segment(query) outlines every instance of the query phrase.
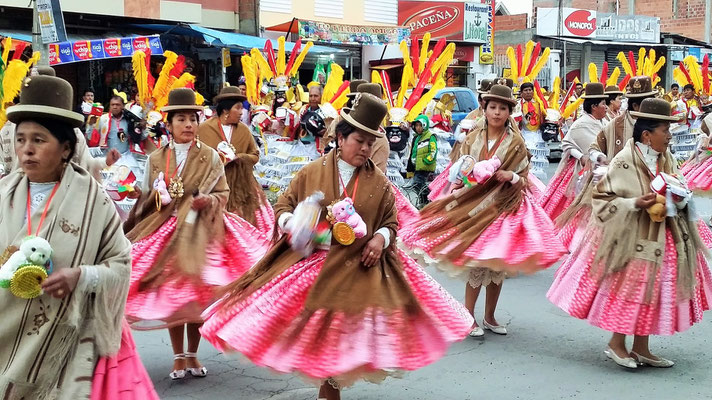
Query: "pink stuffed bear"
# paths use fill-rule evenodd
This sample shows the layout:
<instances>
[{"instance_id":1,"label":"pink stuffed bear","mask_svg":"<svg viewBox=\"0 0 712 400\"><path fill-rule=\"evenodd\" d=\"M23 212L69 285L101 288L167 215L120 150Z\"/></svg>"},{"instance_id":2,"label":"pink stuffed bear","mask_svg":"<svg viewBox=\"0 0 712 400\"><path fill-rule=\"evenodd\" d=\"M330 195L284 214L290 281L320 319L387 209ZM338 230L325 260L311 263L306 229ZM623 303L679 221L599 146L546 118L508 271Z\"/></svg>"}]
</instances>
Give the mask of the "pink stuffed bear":
<instances>
[{"instance_id":1,"label":"pink stuffed bear","mask_svg":"<svg viewBox=\"0 0 712 400\"><path fill-rule=\"evenodd\" d=\"M478 184L481 184L485 182L494 175L501 165L501 162L497 156L490 159L477 162L474 166L471 175Z\"/></svg>"},{"instance_id":2,"label":"pink stuffed bear","mask_svg":"<svg viewBox=\"0 0 712 400\"><path fill-rule=\"evenodd\" d=\"M359 214L355 210L352 199L348 197L334 204L331 209L335 222L344 222L352 228L354 229L355 237L360 238L364 237L367 233L367 228L365 223Z\"/></svg>"},{"instance_id":3,"label":"pink stuffed bear","mask_svg":"<svg viewBox=\"0 0 712 400\"><path fill-rule=\"evenodd\" d=\"M167 205L171 203L172 199L170 195L167 190L164 174L161 171L156 179L153 183L153 188L159 195L162 205Z\"/></svg>"}]
</instances>

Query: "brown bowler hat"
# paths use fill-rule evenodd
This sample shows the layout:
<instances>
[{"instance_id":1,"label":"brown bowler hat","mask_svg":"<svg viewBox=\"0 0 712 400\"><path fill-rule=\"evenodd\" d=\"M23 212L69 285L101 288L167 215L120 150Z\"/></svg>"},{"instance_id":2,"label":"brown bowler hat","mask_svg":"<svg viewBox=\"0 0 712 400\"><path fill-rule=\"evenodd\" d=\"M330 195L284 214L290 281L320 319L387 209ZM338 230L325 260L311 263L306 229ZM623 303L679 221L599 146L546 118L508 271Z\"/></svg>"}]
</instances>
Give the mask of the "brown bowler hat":
<instances>
[{"instance_id":1,"label":"brown bowler hat","mask_svg":"<svg viewBox=\"0 0 712 400\"><path fill-rule=\"evenodd\" d=\"M671 114L672 110L670 106L670 103L663 99L657 98L647 98L642 101L640 105L639 111L630 111L631 116L635 118L649 119L654 120L675 122L681 119L677 116L672 116Z\"/></svg>"},{"instance_id":2,"label":"brown bowler hat","mask_svg":"<svg viewBox=\"0 0 712 400\"><path fill-rule=\"evenodd\" d=\"M186 88L178 88L170 91L168 98L168 104L161 109L162 112L175 111L202 111L204 106L197 105L195 93L192 89Z\"/></svg>"},{"instance_id":3,"label":"brown bowler hat","mask_svg":"<svg viewBox=\"0 0 712 400\"><path fill-rule=\"evenodd\" d=\"M354 97L358 93L370 93L379 98L383 98L383 91L380 84L374 83L363 83L358 86L356 92L349 93L346 97Z\"/></svg>"},{"instance_id":4,"label":"brown bowler hat","mask_svg":"<svg viewBox=\"0 0 712 400\"><path fill-rule=\"evenodd\" d=\"M614 85L610 85L605 87L605 94L608 95L619 94L623 94L625 93L621 90L620 90L618 86Z\"/></svg>"},{"instance_id":5,"label":"brown bowler hat","mask_svg":"<svg viewBox=\"0 0 712 400\"><path fill-rule=\"evenodd\" d=\"M25 78L21 90L19 104L9 107L6 112L9 120L16 124L24 120L35 118L48 118L62 121L69 124L73 127L78 128L84 124L84 116L72 110L73 90L70 84L63 79L52 76L43 76L39 75Z\"/></svg>"},{"instance_id":6,"label":"brown bowler hat","mask_svg":"<svg viewBox=\"0 0 712 400\"><path fill-rule=\"evenodd\" d=\"M478 94L484 94L488 92L493 83L494 82L490 79L482 79L480 82L480 86L477 91Z\"/></svg>"},{"instance_id":7,"label":"brown bowler hat","mask_svg":"<svg viewBox=\"0 0 712 400\"><path fill-rule=\"evenodd\" d=\"M222 100L228 99L232 99L240 101L244 101L247 100L246 96L241 93L239 87L233 86L228 86L222 88L217 96L213 99L213 103L216 103Z\"/></svg>"},{"instance_id":8,"label":"brown bowler hat","mask_svg":"<svg viewBox=\"0 0 712 400\"><path fill-rule=\"evenodd\" d=\"M53 67L47 66L38 66L36 67L37 73L38 75L51 76L56 76L56 73Z\"/></svg>"},{"instance_id":9,"label":"brown bowler hat","mask_svg":"<svg viewBox=\"0 0 712 400\"><path fill-rule=\"evenodd\" d=\"M514 98L513 93L511 88L505 85L497 84L493 84L490 89L489 92L482 95L483 100L492 100L501 101L508 104L514 106L517 104L517 100Z\"/></svg>"},{"instance_id":10,"label":"brown bowler hat","mask_svg":"<svg viewBox=\"0 0 712 400\"><path fill-rule=\"evenodd\" d=\"M652 96L657 93L653 90L652 82L651 78L647 76L634 76L629 80L627 88L626 97L633 98L638 98Z\"/></svg>"},{"instance_id":11,"label":"brown bowler hat","mask_svg":"<svg viewBox=\"0 0 712 400\"><path fill-rule=\"evenodd\" d=\"M352 80L349 85L350 93L353 93L358 92L358 88L361 84L366 83L368 83L368 81L361 79L355 79L357 80Z\"/></svg>"},{"instance_id":12,"label":"brown bowler hat","mask_svg":"<svg viewBox=\"0 0 712 400\"><path fill-rule=\"evenodd\" d=\"M341 115L344 120L352 126L380 138L385 135L379 129L388 111L387 107L382 99L370 93L359 92L352 100L352 105L348 112L343 112Z\"/></svg>"},{"instance_id":13,"label":"brown bowler hat","mask_svg":"<svg viewBox=\"0 0 712 400\"><path fill-rule=\"evenodd\" d=\"M601 83L597 83L593 82L586 85L585 90L583 97L585 99L604 99L609 97L605 92L604 85Z\"/></svg>"}]
</instances>

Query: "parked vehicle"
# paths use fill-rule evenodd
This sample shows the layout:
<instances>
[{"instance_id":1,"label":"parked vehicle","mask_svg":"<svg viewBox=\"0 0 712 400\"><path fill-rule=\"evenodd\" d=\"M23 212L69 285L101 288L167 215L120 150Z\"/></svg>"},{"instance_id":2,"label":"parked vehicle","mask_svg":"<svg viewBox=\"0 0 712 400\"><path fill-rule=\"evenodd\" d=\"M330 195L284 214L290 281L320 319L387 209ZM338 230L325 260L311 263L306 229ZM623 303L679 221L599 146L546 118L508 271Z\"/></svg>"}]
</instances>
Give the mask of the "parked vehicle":
<instances>
[{"instance_id":1,"label":"parked vehicle","mask_svg":"<svg viewBox=\"0 0 712 400\"><path fill-rule=\"evenodd\" d=\"M452 117L453 121L452 130L454 131L458 124L463 119L472 111L478 108L477 96L472 90L466 87L447 87L447 88L440 90L437 94L435 98L438 99L445 94L449 93L455 96L455 105L452 110Z\"/></svg>"}]
</instances>

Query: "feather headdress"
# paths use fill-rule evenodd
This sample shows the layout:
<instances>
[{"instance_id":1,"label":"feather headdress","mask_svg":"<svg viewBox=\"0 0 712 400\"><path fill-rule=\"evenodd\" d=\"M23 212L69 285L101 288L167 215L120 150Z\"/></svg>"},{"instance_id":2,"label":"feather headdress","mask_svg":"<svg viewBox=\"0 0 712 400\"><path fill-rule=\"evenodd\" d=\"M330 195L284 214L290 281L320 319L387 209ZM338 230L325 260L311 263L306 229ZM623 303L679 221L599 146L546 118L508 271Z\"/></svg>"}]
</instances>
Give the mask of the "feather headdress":
<instances>
[{"instance_id":1,"label":"feather headdress","mask_svg":"<svg viewBox=\"0 0 712 400\"><path fill-rule=\"evenodd\" d=\"M165 59L163 65L159 74L158 79L154 78L149 69L150 63L150 52L138 51L132 55L132 65L134 78L136 82L138 91L139 102L144 111L145 116L151 111L155 110L160 111L162 107L166 105L168 101L168 95L172 89L187 87L193 88L195 77L184 72L186 66L184 56L180 56L171 51L166 51L163 55ZM196 93L196 103L202 105L204 99Z\"/></svg>"},{"instance_id":2,"label":"feather headdress","mask_svg":"<svg viewBox=\"0 0 712 400\"><path fill-rule=\"evenodd\" d=\"M683 87L688 84L693 84L696 93L705 97L712 95L712 89L710 84L709 55L705 54L701 66L694 56L686 56L683 61L673 72L673 77L681 87Z\"/></svg>"},{"instance_id":3,"label":"feather headdress","mask_svg":"<svg viewBox=\"0 0 712 400\"><path fill-rule=\"evenodd\" d=\"M539 73L547 62L550 54L550 50L547 46L542 52L540 42L528 41L523 50L521 44L517 45L516 49L510 46L506 52L510 65L511 77L517 85L527 82L534 82Z\"/></svg>"},{"instance_id":4,"label":"feather headdress","mask_svg":"<svg viewBox=\"0 0 712 400\"><path fill-rule=\"evenodd\" d=\"M9 53L13 45L12 39L9 37L2 41L3 48L2 53L2 58L0 61L0 95L1 99L0 110L0 127L7 122L6 109L13 104L14 100L20 93L23 82L29 73L31 69L40 59L41 56L39 51L34 52L29 60L25 61L21 60L21 54L25 47L20 47L16 49L12 59L9 59Z\"/></svg>"}]
</instances>

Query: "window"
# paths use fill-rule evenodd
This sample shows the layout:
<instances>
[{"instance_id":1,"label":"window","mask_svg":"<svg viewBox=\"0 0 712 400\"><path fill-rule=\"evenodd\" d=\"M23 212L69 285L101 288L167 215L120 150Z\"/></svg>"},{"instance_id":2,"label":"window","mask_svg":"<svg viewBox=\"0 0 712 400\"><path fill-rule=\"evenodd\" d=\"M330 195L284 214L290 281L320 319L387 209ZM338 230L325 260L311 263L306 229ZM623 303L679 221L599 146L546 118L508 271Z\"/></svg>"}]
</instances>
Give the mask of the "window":
<instances>
[{"instance_id":1,"label":"window","mask_svg":"<svg viewBox=\"0 0 712 400\"><path fill-rule=\"evenodd\" d=\"M364 0L364 20L366 21L387 24L398 24L398 0Z\"/></svg>"},{"instance_id":2,"label":"window","mask_svg":"<svg viewBox=\"0 0 712 400\"><path fill-rule=\"evenodd\" d=\"M476 108L475 100L469 92L465 91L457 91L455 93L458 106L461 112L470 112Z\"/></svg>"},{"instance_id":3,"label":"window","mask_svg":"<svg viewBox=\"0 0 712 400\"><path fill-rule=\"evenodd\" d=\"M340 19L344 18L344 0L315 0L314 5L314 15L321 17L340 18Z\"/></svg>"},{"instance_id":4,"label":"window","mask_svg":"<svg viewBox=\"0 0 712 400\"><path fill-rule=\"evenodd\" d=\"M260 0L259 4L261 11L269 12L288 13L292 13L292 0Z\"/></svg>"},{"instance_id":5,"label":"window","mask_svg":"<svg viewBox=\"0 0 712 400\"><path fill-rule=\"evenodd\" d=\"M454 113L466 112L461 107L459 101L459 97L455 95L457 94L450 91L439 91L437 95L440 99L443 95L448 94L454 96L454 105L452 111Z\"/></svg>"}]
</instances>

